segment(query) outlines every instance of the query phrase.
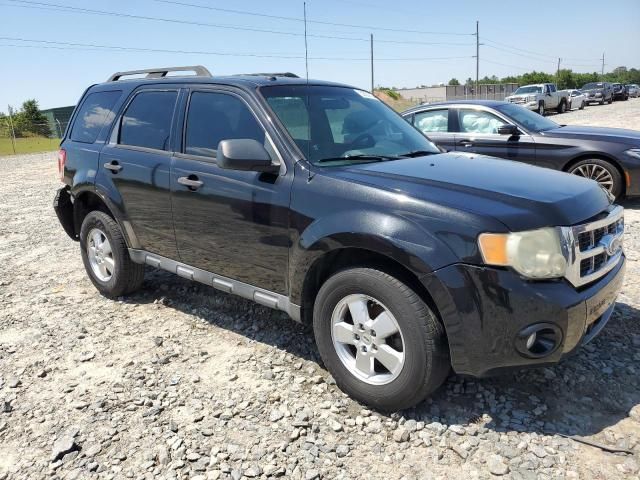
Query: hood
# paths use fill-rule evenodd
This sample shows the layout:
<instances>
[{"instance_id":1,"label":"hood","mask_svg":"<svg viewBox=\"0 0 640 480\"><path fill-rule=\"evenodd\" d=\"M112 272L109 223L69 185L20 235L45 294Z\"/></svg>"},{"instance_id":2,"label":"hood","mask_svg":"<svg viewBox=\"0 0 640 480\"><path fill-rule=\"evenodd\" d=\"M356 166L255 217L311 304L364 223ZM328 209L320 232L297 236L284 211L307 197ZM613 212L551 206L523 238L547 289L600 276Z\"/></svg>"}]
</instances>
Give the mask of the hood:
<instances>
[{"instance_id":1,"label":"hood","mask_svg":"<svg viewBox=\"0 0 640 480\"><path fill-rule=\"evenodd\" d=\"M566 125L558 128L541 132L544 136L548 136L566 138L574 138L578 139L586 137L590 140L610 141L640 147L640 131L625 129L600 127L582 126Z\"/></svg>"},{"instance_id":2,"label":"hood","mask_svg":"<svg viewBox=\"0 0 640 480\"><path fill-rule=\"evenodd\" d=\"M596 182L572 175L552 170L490 157L461 153L445 153L436 155L392 161L357 165L351 167L331 169L331 175L405 195L438 206L445 206L484 216L489 216L501 222L511 231L521 231L550 226L572 225L582 222L599 213L610 204L608 196Z\"/></svg>"}]
</instances>

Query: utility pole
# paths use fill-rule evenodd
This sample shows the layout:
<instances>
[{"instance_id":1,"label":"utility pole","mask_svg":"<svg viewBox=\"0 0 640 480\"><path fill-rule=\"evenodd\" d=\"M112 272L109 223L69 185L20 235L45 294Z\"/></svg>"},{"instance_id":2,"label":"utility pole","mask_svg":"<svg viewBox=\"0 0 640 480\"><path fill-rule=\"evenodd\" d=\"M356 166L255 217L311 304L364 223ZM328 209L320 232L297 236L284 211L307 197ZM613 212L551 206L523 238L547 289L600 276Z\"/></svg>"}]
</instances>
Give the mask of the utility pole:
<instances>
[{"instance_id":1,"label":"utility pole","mask_svg":"<svg viewBox=\"0 0 640 480\"><path fill-rule=\"evenodd\" d=\"M559 84L559 74L560 70L561 58L558 58L557 70L556 79L556 83ZM558 88L560 88L559 86L558 84Z\"/></svg>"},{"instance_id":2,"label":"utility pole","mask_svg":"<svg viewBox=\"0 0 640 480\"><path fill-rule=\"evenodd\" d=\"M480 44L479 39L479 21L476 21L476 35L475 33L476 39L476 72L475 93L475 97L478 98L479 92L479 48Z\"/></svg>"},{"instance_id":3,"label":"utility pole","mask_svg":"<svg viewBox=\"0 0 640 480\"><path fill-rule=\"evenodd\" d=\"M12 116L12 108L9 104L8 107L8 112L10 124L10 126L12 134L11 141L12 139L12 145L13 153L16 154L15 143L15 130L13 125Z\"/></svg>"},{"instance_id":4,"label":"utility pole","mask_svg":"<svg viewBox=\"0 0 640 480\"><path fill-rule=\"evenodd\" d=\"M605 58L605 52L603 52L602 59L601 75L602 77L604 76Z\"/></svg>"},{"instance_id":5,"label":"utility pole","mask_svg":"<svg viewBox=\"0 0 640 480\"><path fill-rule=\"evenodd\" d=\"M370 58L371 66L370 64L371 70L371 90L372 96L374 93L374 60L373 39L373 34L370 34Z\"/></svg>"}]
</instances>

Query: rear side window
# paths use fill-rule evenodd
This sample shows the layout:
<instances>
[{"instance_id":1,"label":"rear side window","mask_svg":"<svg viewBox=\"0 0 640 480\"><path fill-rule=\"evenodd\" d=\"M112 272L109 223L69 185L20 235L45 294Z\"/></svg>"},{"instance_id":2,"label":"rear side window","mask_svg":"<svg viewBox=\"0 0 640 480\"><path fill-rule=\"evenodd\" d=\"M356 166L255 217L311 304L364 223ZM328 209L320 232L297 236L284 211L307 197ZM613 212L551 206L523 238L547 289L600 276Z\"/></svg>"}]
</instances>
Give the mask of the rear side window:
<instances>
[{"instance_id":1,"label":"rear side window","mask_svg":"<svg viewBox=\"0 0 640 480\"><path fill-rule=\"evenodd\" d=\"M439 109L437 110L433 110L415 113L414 124L418 129L424 133L439 132L448 132L448 109Z\"/></svg>"},{"instance_id":2,"label":"rear side window","mask_svg":"<svg viewBox=\"0 0 640 480\"><path fill-rule=\"evenodd\" d=\"M113 107L122 94L120 90L91 93L86 97L79 110L71 131L70 140L85 143L94 143L103 127L110 124L114 117Z\"/></svg>"},{"instance_id":3,"label":"rear side window","mask_svg":"<svg viewBox=\"0 0 640 480\"><path fill-rule=\"evenodd\" d=\"M177 95L177 91L143 91L135 96L127 108L122 118L118 144L141 147L159 150L169 150L171 124Z\"/></svg>"},{"instance_id":4,"label":"rear side window","mask_svg":"<svg viewBox=\"0 0 640 480\"><path fill-rule=\"evenodd\" d=\"M250 110L244 102L235 96L221 93L203 92L194 92L191 96L186 122L185 143L184 153L194 155L215 157L219 142L223 140L238 139L253 139L264 145L265 140L265 133Z\"/></svg>"}]
</instances>

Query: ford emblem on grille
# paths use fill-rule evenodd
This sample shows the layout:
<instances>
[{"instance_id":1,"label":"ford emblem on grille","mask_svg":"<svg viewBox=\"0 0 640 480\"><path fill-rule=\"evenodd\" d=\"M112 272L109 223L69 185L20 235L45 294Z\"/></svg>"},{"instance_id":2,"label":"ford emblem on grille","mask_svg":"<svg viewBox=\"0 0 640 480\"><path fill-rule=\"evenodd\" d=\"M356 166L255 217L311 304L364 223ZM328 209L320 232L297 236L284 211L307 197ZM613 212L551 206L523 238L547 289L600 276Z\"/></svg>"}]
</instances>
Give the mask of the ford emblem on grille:
<instances>
[{"instance_id":1,"label":"ford emblem on grille","mask_svg":"<svg viewBox=\"0 0 640 480\"><path fill-rule=\"evenodd\" d=\"M604 248L606 253L610 257L614 256L622 247L622 235L606 235L599 241L600 245Z\"/></svg>"}]
</instances>

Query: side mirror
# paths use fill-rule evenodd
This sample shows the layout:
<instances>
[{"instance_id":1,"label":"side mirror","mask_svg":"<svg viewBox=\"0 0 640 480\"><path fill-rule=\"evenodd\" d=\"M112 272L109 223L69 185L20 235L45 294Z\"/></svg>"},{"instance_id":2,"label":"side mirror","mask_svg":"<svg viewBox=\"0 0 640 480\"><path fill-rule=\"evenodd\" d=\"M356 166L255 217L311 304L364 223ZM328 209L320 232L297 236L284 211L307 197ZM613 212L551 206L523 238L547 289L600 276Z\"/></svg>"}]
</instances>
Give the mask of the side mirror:
<instances>
[{"instance_id":1,"label":"side mirror","mask_svg":"<svg viewBox=\"0 0 640 480\"><path fill-rule=\"evenodd\" d=\"M231 139L220 141L217 151L216 162L219 167L225 169L247 171L255 171L273 173L279 172L279 166L273 164L270 155L262 144L253 139Z\"/></svg>"},{"instance_id":2,"label":"side mirror","mask_svg":"<svg viewBox=\"0 0 640 480\"><path fill-rule=\"evenodd\" d=\"M503 125L499 126L497 130L498 134L502 135L506 135L513 136L519 135L519 131L517 126L509 124L505 124L507 125Z\"/></svg>"}]
</instances>

